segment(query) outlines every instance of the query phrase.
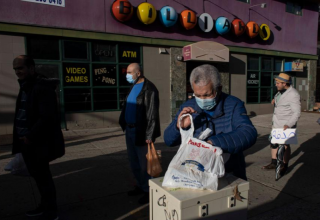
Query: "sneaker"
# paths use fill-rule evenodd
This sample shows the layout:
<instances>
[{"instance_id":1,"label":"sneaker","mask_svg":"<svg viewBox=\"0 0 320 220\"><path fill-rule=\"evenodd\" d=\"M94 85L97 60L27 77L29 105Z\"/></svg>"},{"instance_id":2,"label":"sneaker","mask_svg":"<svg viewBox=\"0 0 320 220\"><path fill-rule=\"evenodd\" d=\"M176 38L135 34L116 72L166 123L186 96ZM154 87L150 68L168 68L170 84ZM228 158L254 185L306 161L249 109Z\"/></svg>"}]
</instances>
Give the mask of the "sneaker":
<instances>
[{"instance_id":1,"label":"sneaker","mask_svg":"<svg viewBox=\"0 0 320 220\"><path fill-rule=\"evenodd\" d=\"M25 213L27 215L25 216L32 217L39 216L43 214L44 212L44 208L41 206L38 207L34 210L29 211Z\"/></svg>"},{"instance_id":2,"label":"sneaker","mask_svg":"<svg viewBox=\"0 0 320 220\"><path fill-rule=\"evenodd\" d=\"M128 191L127 195L128 193L128 196L134 196L139 195L144 193L145 192L138 187L135 187L135 189Z\"/></svg>"},{"instance_id":3,"label":"sneaker","mask_svg":"<svg viewBox=\"0 0 320 220\"><path fill-rule=\"evenodd\" d=\"M144 194L138 201L138 203L142 205L145 204L149 203L149 193L144 192Z\"/></svg>"}]
</instances>

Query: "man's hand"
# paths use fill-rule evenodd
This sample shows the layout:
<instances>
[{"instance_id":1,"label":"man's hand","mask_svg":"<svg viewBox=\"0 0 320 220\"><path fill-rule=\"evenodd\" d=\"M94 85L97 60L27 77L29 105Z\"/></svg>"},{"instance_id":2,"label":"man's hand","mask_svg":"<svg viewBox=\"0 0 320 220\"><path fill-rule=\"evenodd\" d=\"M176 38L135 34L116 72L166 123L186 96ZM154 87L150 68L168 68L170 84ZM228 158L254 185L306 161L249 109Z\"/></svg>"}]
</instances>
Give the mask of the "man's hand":
<instances>
[{"instance_id":1,"label":"man's hand","mask_svg":"<svg viewBox=\"0 0 320 220\"><path fill-rule=\"evenodd\" d=\"M190 107L186 107L184 108L183 108L178 117L177 124L178 125L176 125L178 129L180 129L179 125L180 117L184 114L192 114L197 112L192 108ZM181 122L181 126L182 128L186 128L190 126L191 124L190 118L188 117L184 117L186 118L183 118Z\"/></svg>"},{"instance_id":2,"label":"man's hand","mask_svg":"<svg viewBox=\"0 0 320 220\"><path fill-rule=\"evenodd\" d=\"M275 104L275 100L273 99L272 98L271 104L274 105Z\"/></svg>"},{"instance_id":3,"label":"man's hand","mask_svg":"<svg viewBox=\"0 0 320 220\"><path fill-rule=\"evenodd\" d=\"M26 138L28 137L23 136L25 137L22 137L18 138L24 142L24 144L29 145L30 143L30 141Z\"/></svg>"},{"instance_id":4,"label":"man's hand","mask_svg":"<svg viewBox=\"0 0 320 220\"><path fill-rule=\"evenodd\" d=\"M285 130L289 128L289 126L285 125L284 126L283 130Z\"/></svg>"},{"instance_id":5,"label":"man's hand","mask_svg":"<svg viewBox=\"0 0 320 220\"><path fill-rule=\"evenodd\" d=\"M147 145L148 144L151 144L152 142L152 140L146 140Z\"/></svg>"}]
</instances>

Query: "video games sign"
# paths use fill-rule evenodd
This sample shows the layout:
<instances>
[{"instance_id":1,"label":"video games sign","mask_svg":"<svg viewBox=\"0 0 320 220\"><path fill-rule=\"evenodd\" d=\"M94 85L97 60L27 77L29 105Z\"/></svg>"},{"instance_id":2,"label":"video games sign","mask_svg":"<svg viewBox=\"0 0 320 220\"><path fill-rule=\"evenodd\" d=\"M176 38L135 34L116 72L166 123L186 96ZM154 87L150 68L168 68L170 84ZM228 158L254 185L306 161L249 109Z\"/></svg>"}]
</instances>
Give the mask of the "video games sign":
<instances>
[{"instance_id":1,"label":"video games sign","mask_svg":"<svg viewBox=\"0 0 320 220\"><path fill-rule=\"evenodd\" d=\"M89 64L73 63L65 63L63 66L63 72L64 82L64 86L90 86L90 71Z\"/></svg>"}]
</instances>

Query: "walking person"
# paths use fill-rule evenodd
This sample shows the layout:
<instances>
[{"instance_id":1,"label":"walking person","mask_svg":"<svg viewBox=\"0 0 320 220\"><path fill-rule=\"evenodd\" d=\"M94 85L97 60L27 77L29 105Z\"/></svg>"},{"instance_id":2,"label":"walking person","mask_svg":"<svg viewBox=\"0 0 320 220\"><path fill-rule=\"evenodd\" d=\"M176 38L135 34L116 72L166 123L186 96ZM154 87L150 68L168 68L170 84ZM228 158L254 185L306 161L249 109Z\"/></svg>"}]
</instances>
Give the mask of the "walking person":
<instances>
[{"instance_id":1,"label":"walking person","mask_svg":"<svg viewBox=\"0 0 320 220\"><path fill-rule=\"evenodd\" d=\"M296 128L298 119L299 119L301 112L300 94L296 89L292 87L291 82L291 77L285 73L281 73L275 77L276 86L278 91L273 100L272 99L272 104L274 104L274 112L272 120L272 128L283 128L283 130L290 128ZM275 170L277 163L277 158L278 144L270 144L271 152L271 163L267 165L262 167L263 170ZM285 150L283 158L283 163L280 168L280 177L284 175L287 171L291 153L290 145L285 145Z\"/></svg>"},{"instance_id":2,"label":"walking person","mask_svg":"<svg viewBox=\"0 0 320 220\"><path fill-rule=\"evenodd\" d=\"M13 68L17 76L20 87L19 93L16 104L15 116L13 132L13 143L12 154L22 153L28 172L35 181L41 197L41 201L38 207L34 210L25 213L29 217L40 216L40 219L51 220L55 220L59 219L58 215L55 186L49 166L49 162L64 155L65 149L64 141L60 126L60 120L58 110L57 98L55 93L56 83L52 80L47 79L43 76L35 72L35 63L33 59L25 55L21 55L14 59L13 64Z\"/></svg>"},{"instance_id":3,"label":"walking person","mask_svg":"<svg viewBox=\"0 0 320 220\"><path fill-rule=\"evenodd\" d=\"M183 114L191 114L193 119L194 127L194 132L193 137L198 138L203 131L210 128L211 132L205 140L213 146L220 147L224 153L228 153L231 155L225 165L225 169L227 173L231 173L235 176L247 180L246 173L246 166L243 151L249 148L255 144L257 136L257 132L247 114L244 104L240 99L222 92L221 77L219 71L212 65L205 64L193 69L190 76L190 81L195 97L183 103L171 124L166 129L164 133L164 140L167 146L176 146L181 144L181 139L179 121ZM191 122L189 117L186 117L181 120L181 127L184 129L190 128Z\"/></svg>"},{"instance_id":4,"label":"walking person","mask_svg":"<svg viewBox=\"0 0 320 220\"><path fill-rule=\"evenodd\" d=\"M149 202L149 189L148 180L151 178L147 172L147 162L146 155L148 151L147 144L154 142L156 138L160 136L159 102L159 95L156 86L144 76L138 63L132 63L127 68L127 81L133 85L126 99L119 119L119 123L126 135L126 142L128 155L131 169L137 182L135 187L136 188L128 192L128 196L143 195L138 201L141 205Z\"/></svg>"}]
</instances>

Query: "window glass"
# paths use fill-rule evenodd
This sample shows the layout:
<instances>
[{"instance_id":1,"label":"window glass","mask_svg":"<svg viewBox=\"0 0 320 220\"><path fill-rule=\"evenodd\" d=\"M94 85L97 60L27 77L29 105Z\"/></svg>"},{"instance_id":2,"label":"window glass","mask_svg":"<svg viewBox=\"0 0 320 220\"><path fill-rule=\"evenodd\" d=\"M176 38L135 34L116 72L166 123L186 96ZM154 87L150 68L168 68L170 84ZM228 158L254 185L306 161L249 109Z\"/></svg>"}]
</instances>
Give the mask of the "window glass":
<instances>
[{"instance_id":1,"label":"window glass","mask_svg":"<svg viewBox=\"0 0 320 220\"><path fill-rule=\"evenodd\" d=\"M260 102L269 102L267 103L271 102L272 98L273 98L271 92L271 88L261 88L260 93Z\"/></svg>"},{"instance_id":2,"label":"window glass","mask_svg":"<svg viewBox=\"0 0 320 220\"><path fill-rule=\"evenodd\" d=\"M261 70L264 71L271 71L272 69L272 59L270 58L262 58L262 65Z\"/></svg>"},{"instance_id":3,"label":"window glass","mask_svg":"<svg viewBox=\"0 0 320 220\"><path fill-rule=\"evenodd\" d=\"M94 89L93 90L94 108L94 110L103 110L118 109L117 102L118 97L117 96L117 90L116 88L112 89L106 88L96 88Z\"/></svg>"},{"instance_id":4,"label":"window glass","mask_svg":"<svg viewBox=\"0 0 320 220\"><path fill-rule=\"evenodd\" d=\"M291 13L293 14L302 16L302 5L299 3L288 1L287 0L286 7L286 12Z\"/></svg>"},{"instance_id":5,"label":"window glass","mask_svg":"<svg viewBox=\"0 0 320 220\"><path fill-rule=\"evenodd\" d=\"M112 62L116 62L116 46L115 44L99 43L93 43L92 46L92 55L93 61Z\"/></svg>"},{"instance_id":6,"label":"window glass","mask_svg":"<svg viewBox=\"0 0 320 220\"><path fill-rule=\"evenodd\" d=\"M258 103L259 99L259 88L247 88L247 102L250 103Z\"/></svg>"},{"instance_id":7,"label":"window glass","mask_svg":"<svg viewBox=\"0 0 320 220\"><path fill-rule=\"evenodd\" d=\"M248 70L259 70L259 57L248 57Z\"/></svg>"},{"instance_id":8,"label":"window glass","mask_svg":"<svg viewBox=\"0 0 320 220\"><path fill-rule=\"evenodd\" d=\"M118 46L119 48L118 57L119 55L119 62L126 63L140 63L140 47L135 45L126 44L122 44Z\"/></svg>"},{"instance_id":9,"label":"window glass","mask_svg":"<svg viewBox=\"0 0 320 220\"><path fill-rule=\"evenodd\" d=\"M64 41L64 58L69 59L88 59L87 43L86 42L70 41Z\"/></svg>"},{"instance_id":10,"label":"window glass","mask_svg":"<svg viewBox=\"0 0 320 220\"><path fill-rule=\"evenodd\" d=\"M247 3L250 3L250 0L237 0L239 1Z\"/></svg>"},{"instance_id":11,"label":"window glass","mask_svg":"<svg viewBox=\"0 0 320 220\"><path fill-rule=\"evenodd\" d=\"M60 60L59 49L59 41L58 39L48 38L44 38L32 37L27 39L27 47L28 55L32 57L33 59L52 60Z\"/></svg>"},{"instance_id":12,"label":"window glass","mask_svg":"<svg viewBox=\"0 0 320 220\"><path fill-rule=\"evenodd\" d=\"M259 86L259 72L248 72L247 77L247 85L250 86Z\"/></svg>"},{"instance_id":13,"label":"window glass","mask_svg":"<svg viewBox=\"0 0 320 220\"><path fill-rule=\"evenodd\" d=\"M259 85L264 86L271 86L272 84L272 73L270 72L261 72L261 84Z\"/></svg>"},{"instance_id":14,"label":"window glass","mask_svg":"<svg viewBox=\"0 0 320 220\"><path fill-rule=\"evenodd\" d=\"M64 86L90 86L90 73L89 64L75 63L64 63L63 66L63 75L64 83L63 81Z\"/></svg>"},{"instance_id":15,"label":"window glass","mask_svg":"<svg viewBox=\"0 0 320 220\"><path fill-rule=\"evenodd\" d=\"M95 64L94 64L93 67L93 85L96 86L117 86L117 74L116 65Z\"/></svg>"},{"instance_id":16,"label":"window glass","mask_svg":"<svg viewBox=\"0 0 320 220\"><path fill-rule=\"evenodd\" d=\"M91 110L91 90L89 89L64 89L64 97L65 111L84 111Z\"/></svg>"},{"instance_id":17,"label":"window glass","mask_svg":"<svg viewBox=\"0 0 320 220\"><path fill-rule=\"evenodd\" d=\"M129 94L130 88L120 88L119 91L120 107L120 109L122 109L124 102L128 94Z\"/></svg>"},{"instance_id":18,"label":"window glass","mask_svg":"<svg viewBox=\"0 0 320 220\"><path fill-rule=\"evenodd\" d=\"M283 63L282 59L275 59L274 64L274 71L280 71L278 72L283 71Z\"/></svg>"},{"instance_id":19,"label":"window glass","mask_svg":"<svg viewBox=\"0 0 320 220\"><path fill-rule=\"evenodd\" d=\"M122 65L120 66L119 67L119 86L131 86L131 84L127 82L126 78L127 70L127 65Z\"/></svg>"}]
</instances>

